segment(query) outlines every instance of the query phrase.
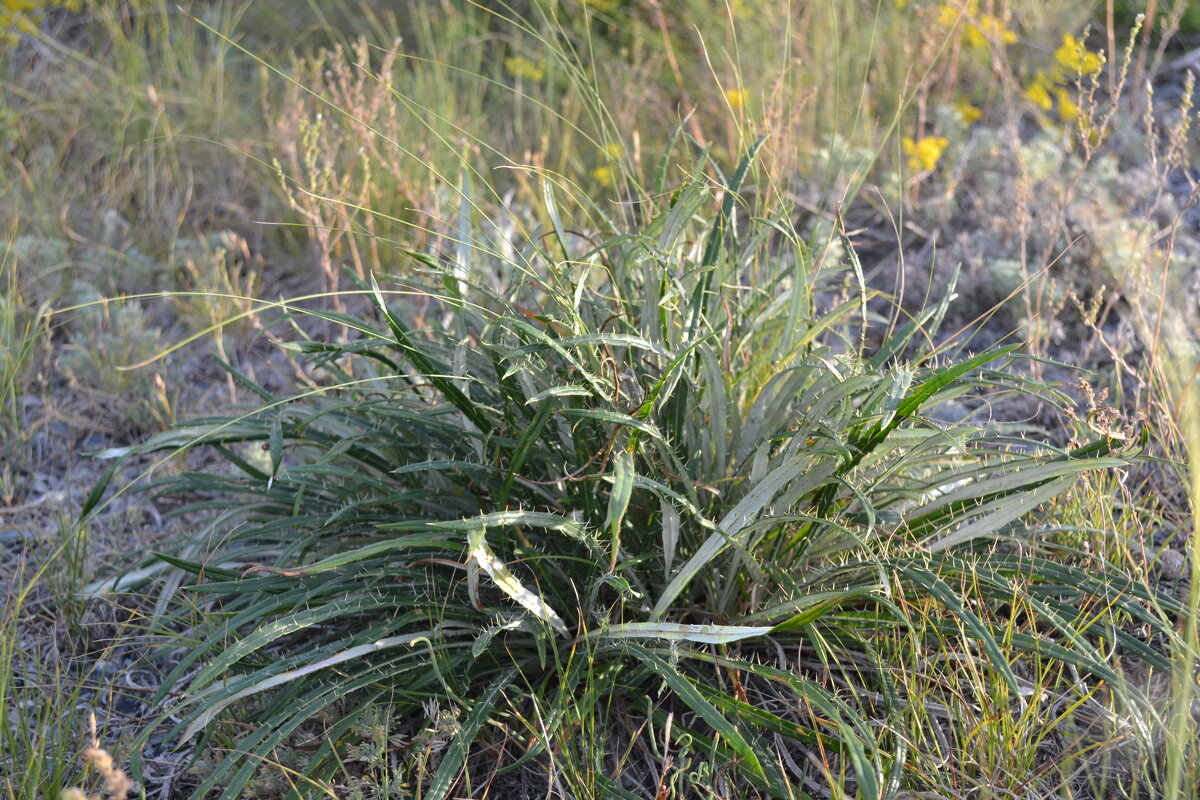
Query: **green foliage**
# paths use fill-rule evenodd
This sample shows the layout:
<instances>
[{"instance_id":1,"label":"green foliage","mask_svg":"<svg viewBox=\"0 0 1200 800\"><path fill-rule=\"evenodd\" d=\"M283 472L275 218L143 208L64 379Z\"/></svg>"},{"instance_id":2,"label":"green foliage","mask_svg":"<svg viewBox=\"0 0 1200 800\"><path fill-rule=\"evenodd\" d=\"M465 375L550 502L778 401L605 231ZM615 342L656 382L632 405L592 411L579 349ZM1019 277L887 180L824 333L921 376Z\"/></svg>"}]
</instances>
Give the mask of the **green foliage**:
<instances>
[{"instance_id":1,"label":"green foliage","mask_svg":"<svg viewBox=\"0 0 1200 800\"><path fill-rule=\"evenodd\" d=\"M1130 146L1092 162L1115 173L1108 189L1076 160L1097 107L1082 74L1105 44L1080 32L1090 4L950 1L812 4L743 0L548 0L398 4L310 3L312 26L288 3L147 3L95 3L63 33L3 53L10 78L0 104L0 197L29 233L13 245L32 281L8 271L0 311L0 385L10 428L19 428L44 301L101 308L100 316L54 316L60 371L72 388L120 411L125 430L167 420L166 382L125 368L161 353L172 320L105 297L175 289L167 313L219 347L257 329L251 318L314 263L296 257L305 236L329 289L359 289L278 305L300 340L284 342L307 389L278 396L231 369L229 386L256 393L263 405L191 422L139 450L204 448L225 464L157 483L171 505L189 500L188 535L120 584L165 575L160 607L185 619L188 654L163 691L184 690L176 738L201 737L200 789L225 793L482 795L496 744L514 769L546 771L571 796L893 796L902 788L948 796L1111 795L1110 765L1152 792L1196 763L1186 733L1194 682L1196 594L1187 608L1121 571L1134 546L1107 524L1137 444L1102 439L1072 450L1032 443L1045 432L988 416L1014 394L1054 406L1058 393L1012 376L1016 351L966 352L937 334L951 298L909 320L869 290L850 241L819 210L839 198L848 209L869 178L895 208L904 242L969 197L965 227L982 240L991 299L1018 296L1074 233L1012 231L1028 214L1054 226L1082 218L1131 303L1151 296L1137 257L1163 234L1125 221ZM75 740L62 734L62 710L6 677L20 656L22 602L9 602L0 633L0 728L22 792L63 786ZM84 554L67 538L35 577L70 614ZM1177 672L1167 763L1161 757L1164 716L1123 669ZM1045 213L1064 186L1105 212ZM1054 314L1027 311L1023 330L1037 347ZM997 149L996 121L1042 134ZM728 178L722 168L764 130L767 143ZM1183 135L1169 134L1162 176L1181 164ZM69 683L46 671L56 703L74 706ZM660 770L653 775L612 776L639 759ZM1193 627L1179 636L1163 621L1188 611ZM282 93L264 81L272 64L289 83ZM674 160L704 160L687 179ZM799 196L808 221L777 198ZM83 511L100 509L103 481ZM1033 286L1057 305L1069 295Z\"/></svg>"},{"instance_id":2,"label":"green foliage","mask_svg":"<svg viewBox=\"0 0 1200 800\"><path fill-rule=\"evenodd\" d=\"M995 545L1026 540L1037 508L1089 471L1124 466L1129 458L1103 439L1068 452L1013 437L1020 429L938 421L939 405L1017 391L1056 397L1007 374L1013 347L957 357L931 346L946 303L890 330L882 347L864 350L870 296L847 241L845 264L822 264L789 227L786 212L743 220L735 193L749 157L729 181L719 207L710 187L693 177L662 198L642 228L587 245L558 214L554 183L544 186L553 229L501 242L500 226L462 226L457 261L443 269L433 254L406 251L418 269L410 280L361 285L375 311L359 316L290 310L292 324L336 322L347 336L291 342L286 348L324 379L294 398L256 389L264 405L240 415L202 419L150 440L138 450L210 447L227 458L228 470L180 474L153 485L158 494L200 496L213 521L163 559L198 580L180 591L220 602L206 635L170 675L162 693L186 687L173 736L232 746L231 755L206 770L195 797L216 788L235 798L265 760L311 719L332 714L316 754L300 770L314 784L334 779L349 748L361 747L355 724L379 701L409 720L432 698L457 709L449 748L409 777L442 799L470 766L475 740L505 735L525 743L534 761L573 752L566 780L580 791L622 792L606 779L604 754L623 748L618 720L631 713L669 731L673 748L700 746L715 767L767 796L789 797L789 762L816 758L867 798L929 783L909 767L905 704L896 690L906 633L917 628L987 664L997 705L1012 709L1025 691L1021 652L1070 665L1091 680L1117 680L1101 646L1113 641L1155 665L1164 660L1115 624L1120 613L1160 625L1142 606L1147 588ZM764 666L799 648L812 653L850 692L834 692L803 664ZM1038 611L1043 630L1012 629L1001 610L1017 598ZM682 779L682 794L711 790L716 773L699 770ZM1081 627L1080 604L1103 596L1112 612ZM220 722L234 715L255 731L229 740Z\"/></svg>"},{"instance_id":3,"label":"green foliage","mask_svg":"<svg viewBox=\"0 0 1200 800\"><path fill-rule=\"evenodd\" d=\"M163 378L144 369L145 364L158 356L163 344L163 333L148 320L145 311L136 301L102 302L97 306L95 301L83 309L72 309L75 313L84 312L83 323L78 319L60 356L60 369L84 393L105 401L102 406L113 408L120 423L142 431L160 429L169 423L171 407Z\"/></svg>"},{"instance_id":4,"label":"green foliage","mask_svg":"<svg viewBox=\"0 0 1200 800\"><path fill-rule=\"evenodd\" d=\"M1200 34L1200 6L1183 0L1163 0L1152 5L1161 20L1165 21L1177 17L1180 27L1180 32L1191 35ZM1124 27L1130 27L1138 14L1145 14L1152 6L1145 0L1115 0L1112 5L1118 24Z\"/></svg>"}]
</instances>

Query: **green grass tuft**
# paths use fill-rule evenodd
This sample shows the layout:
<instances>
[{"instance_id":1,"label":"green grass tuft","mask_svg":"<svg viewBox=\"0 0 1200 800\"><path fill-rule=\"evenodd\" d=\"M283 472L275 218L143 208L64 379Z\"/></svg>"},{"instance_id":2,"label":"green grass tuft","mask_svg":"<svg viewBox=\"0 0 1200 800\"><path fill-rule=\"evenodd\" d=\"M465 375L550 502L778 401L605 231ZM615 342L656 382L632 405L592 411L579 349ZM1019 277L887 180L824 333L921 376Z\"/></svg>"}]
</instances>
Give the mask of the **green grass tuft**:
<instances>
[{"instance_id":1,"label":"green grass tuft","mask_svg":"<svg viewBox=\"0 0 1200 800\"><path fill-rule=\"evenodd\" d=\"M1021 426L947 421L942 406L978 411L1005 393L1054 393L1008 375L1017 351L1009 346L974 355L932 346L943 307L935 306L867 350L870 298L848 241L844 263L820 263L789 226L786 209L746 220L738 211L736 185L750 164L748 155L720 198L704 180L688 179L658 201L641 229L582 237L548 204L554 225L544 236L500 240L502 225L472 227L453 263L417 253L411 278L366 284L343 299L371 298L374 308L355 316L288 308L294 330L334 323L345 333L286 345L314 385L295 397L259 390L262 408L194 421L137 449L210 448L225 456L228 469L180 474L153 484L158 495L198 497L213 522L164 559L196 580L178 591L222 609L161 690L184 690L172 736L231 750L207 769L194 797L217 787L232 798L317 719L321 746L296 777L329 788L346 774L345 754L362 746L362 719L382 701L416 734L433 736L421 708L433 700L452 710L444 754L401 748L427 798L474 790L491 775L477 756L504 741L534 769L584 795L645 790L645 776L614 779L614 753L648 745L643 726L669 727L663 747L700 747L713 769L673 777L681 794L716 792L725 780L763 797L805 796L800 776L819 763L827 787L864 797L888 797L898 788L946 790L947 782L915 768L908 692L926 652L971 659L994 713L1018 713L1032 693L1063 690L1068 670L1086 693L1121 681L1104 652L1114 644L1160 668L1166 660L1122 629L1121 617L1163 626L1143 605L1179 606L1100 564L1086 570L1036 553L1037 511L1088 472L1126 467L1137 452L1103 437L1066 450L1017 437ZM1139 708L1140 693L1131 688L1113 702ZM975 744L965 740L947 758L962 760ZM964 769L955 781L996 779ZM1036 628L1016 622L1022 612L1042 620Z\"/></svg>"}]
</instances>

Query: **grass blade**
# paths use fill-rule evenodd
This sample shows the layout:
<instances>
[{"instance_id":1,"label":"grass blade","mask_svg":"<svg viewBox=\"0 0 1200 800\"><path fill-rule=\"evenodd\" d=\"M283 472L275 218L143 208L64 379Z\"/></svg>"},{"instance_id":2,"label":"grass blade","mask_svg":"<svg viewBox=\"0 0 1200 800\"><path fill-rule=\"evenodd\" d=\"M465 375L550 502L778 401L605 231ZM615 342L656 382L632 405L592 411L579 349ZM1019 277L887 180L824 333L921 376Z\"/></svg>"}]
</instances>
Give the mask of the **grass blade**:
<instances>
[{"instance_id":1,"label":"grass blade","mask_svg":"<svg viewBox=\"0 0 1200 800\"><path fill-rule=\"evenodd\" d=\"M485 689L474 703L462 724L461 730L448 747L430 784L426 800L444 800L452 788L465 761L469 749L479 732L490 717L493 709L505 690L515 679L517 672L515 668L510 668Z\"/></svg>"},{"instance_id":2,"label":"grass blade","mask_svg":"<svg viewBox=\"0 0 1200 800\"><path fill-rule=\"evenodd\" d=\"M691 709L725 740L744 762L745 766L763 779L767 777L756 753L738 729L707 700L690 680L656 654L638 645L629 644L627 649L650 668Z\"/></svg>"}]
</instances>

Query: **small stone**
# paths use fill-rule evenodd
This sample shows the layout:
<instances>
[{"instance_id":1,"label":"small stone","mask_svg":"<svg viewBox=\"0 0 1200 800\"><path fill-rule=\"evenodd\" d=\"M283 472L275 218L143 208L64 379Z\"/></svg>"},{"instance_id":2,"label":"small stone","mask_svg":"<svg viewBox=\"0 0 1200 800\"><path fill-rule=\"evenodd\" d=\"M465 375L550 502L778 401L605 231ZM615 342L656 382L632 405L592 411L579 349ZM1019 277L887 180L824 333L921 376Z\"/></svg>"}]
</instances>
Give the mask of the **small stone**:
<instances>
[{"instance_id":1,"label":"small stone","mask_svg":"<svg viewBox=\"0 0 1200 800\"><path fill-rule=\"evenodd\" d=\"M94 433L87 436L80 445L81 449L85 451L95 451L103 449L107 443L106 438L103 434Z\"/></svg>"},{"instance_id":2,"label":"small stone","mask_svg":"<svg viewBox=\"0 0 1200 800\"><path fill-rule=\"evenodd\" d=\"M121 696L115 705L115 710L119 713L128 716L137 716L141 709L141 702L132 696Z\"/></svg>"},{"instance_id":3,"label":"small stone","mask_svg":"<svg viewBox=\"0 0 1200 800\"><path fill-rule=\"evenodd\" d=\"M1186 560L1184 554L1176 550L1169 548L1162 550L1155 561L1155 568L1160 578L1167 581L1177 581L1183 573Z\"/></svg>"}]
</instances>

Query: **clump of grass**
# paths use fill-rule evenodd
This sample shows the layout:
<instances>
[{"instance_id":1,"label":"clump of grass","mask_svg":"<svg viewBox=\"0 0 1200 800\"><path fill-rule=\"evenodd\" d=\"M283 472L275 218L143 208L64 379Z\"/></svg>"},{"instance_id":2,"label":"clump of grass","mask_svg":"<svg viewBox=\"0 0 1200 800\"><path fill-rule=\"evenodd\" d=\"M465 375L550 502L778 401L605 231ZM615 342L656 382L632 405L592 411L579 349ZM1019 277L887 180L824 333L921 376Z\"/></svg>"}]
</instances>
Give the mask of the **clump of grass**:
<instances>
[{"instance_id":1,"label":"clump of grass","mask_svg":"<svg viewBox=\"0 0 1200 800\"><path fill-rule=\"evenodd\" d=\"M2 532L19 535L15 543L7 534L0 541L6 556L0 589L3 593L3 613L0 620L0 741L0 774L4 774L3 798L55 797L79 778L82 771L77 759L81 713L96 709L104 711L122 692L112 665L124 633L119 622L110 638L96 634L113 620L105 608L86 602L83 590L93 570L89 549L90 532L75 525L67 510L55 514L58 524L47 524L45 533L34 533L36 515L20 515L20 509L5 509L4 522L19 526ZM121 542L128 546L127 530Z\"/></svg>"},{"instance_id":2,"label":"clump of grass","mask_svg":"<svg viewBox=\"0 0 1200 800\"><path fill-rule=\"evenodd\" d=\"M202 494L213 521L166 559L199 580L185 591L220 601L221 614L168 679L162 692L186 686L173 734L232 752L206 768L194 797L219 787L232 797L318 720L319 746L287 779L319 788L344 776L368 709L385 702L409 732L432 699L459 709L447 748L418 780L433 799L485 786L496 777L482 750L499 745L570 794L642 794L668 778L686 795L730 789L783 798L794 784L879 798L899 789L964 791L995 784L997 762L970 767L971 737L947 746L951 777L932 776L913 755L913 671L940 652L976 670L971 681L949 672L947 693L964 692L988 716L1028 711L994 734L994 758L1013 740L1055 727L1052 702L1029 706L1029 693L1124 684L1103 651L1112 642L1158 668L1167 662L1121 627L1127 617L1158 629L1164 622L1143 604L1179 605L1095 561L1085 569L1037 555L1038 508L1091 471L1125 466L1137 453L1111 437L1095 436L1068 450L1022 438L1021 424L945 422L1015 391L1057 405L1060 395L1012 376L1013 346L973 354L935 341L949 298L904 324L874 319L854 249L842 238L839 261L821 261L790 226L788 209L764 209L749 222L736 213L748 155L716 195L698 171L649 205L643 228L580 238L560 215L573 201L544 175L549 231L461 221L455 263L445 266L425 252L394 250L418 268L410 279L361 285L375 311L361 316L291 310L292 323L336 321L354 334L341 343L302 338L286 347L324 379L294 398L260 393L262 408L192 422L138 449L211 447L227 459L229 471L177 475L153 485L163 495ZM661 750L702 752L714 769L672 774ZM1133 687L1113 694L1115 708L1140 707ZM867 350L868 328L890 325L880 348ZM228 734L229 715L256 726L250 735ZM246 443L262 447L262 460L237 455ZM631 766L645 757L660 773Z\"/></svg>"},{"instance_id":3,"label":"clump of grass","mask_svg":"<svg viewBox=\"0 0 1200 800\"><path fill-rule=\"evenodd\" d=\"M44 334L44 323L48 309L46 303L32 307L26 302L23 283L19 276L19 265L10 247L6 247L0 261L4 291L0 298L0 409L0 449L9 455L22 441L21 432L24 426L25 399L32 387L31 365Z\"/></svg>"},{"instance_id":4,"label":"clump of grass","mask_svg":"<svg viewBox=\"0 0 1200 800\"><path fill-rule=\"evenodd\" d=\"M1165 715L1165 797L1188 797L1200 783L1200 746L1195 735L1196 720L1200 712L1200 683L1197 678L1200 661L1200 515L1200 470L1197 466L1197 458L1200 454L1200 414L1196 412L1195 394L1200 385L1200 353L1186 323L1187 314L1173 309L1166 323L1169 334L1163 368L1164 392L1179 410L1179 443L1188 459L1179 468L1180 483L1190 506L1191 534L1180 544L1188 556L1183 569L1186 585L1185 613L1181 615L1181 624L1170 639L1174 669L1170 689L1170 705Z\"/></svg>"},{"instance_id":5,"label":"clump of grass","mask_svg":"<svg viewBox=\"0 0 1200 800\"><path fill-rule=\"evenodd\" d=\"M262 259L253 255L246 240L233 231L222 231L201 239L181 240L176 243L174 258L178 291L171 293L179 320L192 332L213 331L218 351L225 359L225 336L240 342L252 333L254 324L255 297L261 296L263 266Z\"/></svg>"},{"instance_id":6,"label":"clump of grass","mask_svg":"<svg viewBox=\"0 0 1200 800\"><path fill-rule=\"evenodd\" d=\"M57 713L65 706L73 706L79 698L79 688L69 686L54 669L38 664L29 669L23 657L22 613L29 614L24 603L28 589L23 570L14 569L7 577L4 588L4 615L0 621L0 662L5 667L0 672L0 751L9 797L32 796L48 787L62 787L71 757L67 743L58 737L46 737L45 732L57 730Z\"/></svg>"},{"instance_id":7,"label":"clump of grass","mask_svg":"<svg viewBox=\"0 0 1200 800\"><path fill-rule=\"evenodd\" d=\"M251 205L269 197L258 191L247 162L228 157L223 146L250 152L246 138L261 131L254 71L230 58L226 47L212 39L173 4L140 1L136 3L92 3L65 28L51 26L36 35L36 46L7 49L1 54L9 77L0 106L0 131L11 155L0 168L6 214L19 213L25 233L61 237L119 251L135 247L157 260L168 253L182 226L250 227ZM224 29L232 28L239 16L238 4L197 4L197 15ZM162 288L169 276L162 274L154 286L134 285L128 275L115 268L112 278L125 294ZM103 279L91 282L106 289Z\"/></svg>"},{"instance_id":8,"label":"clump of grass","mask_svg":"<svg viewBox=\"0 0 1200 800\"><path fill-rule=\"evenodd\" d=\"M1121 574L1120 547L1059 535L1061 508L1041 506L1090 471L1129 465L1139 443L1093 429L1069 447L1033 446L1023 425L972 423L997 399L1022 391L1054 408L1064 398L1007 374L1015 354L1002 349L975 357L936 338L947 304L884 320L833 214L796 233L794 207L777 201L806 167L825 198L850 200L872 170L889 169L884 141L897 134L896 160L918 174L883 180L883 195L929 203L935 173L953 177L975 113L998 118L994 61L1011 70L1008 94L1033 89L1071 13L1039 3L949 3L950 23L927 24L943 3L793 14L787 3L686 1L666 8L619 3L521 4L519 10L420 4L401 23L418 48L376 55L364 43L295 63L292 76L318 90L266 102L279 163L291 172L282 196L306 220L326 289L346 288L339 266L348 260L361 284L334 313L283 306L301 339L288 345L311 389L283 398L236 374L264 407L195 423L145 447L205 446L228 463L221 474L188 474L158 486L201 502L212 523L161 562L203 577L181 595L212 610L189 664L214 659L191 683L182 734L201 733L211 750L198 787L304 793L323 785L473 793L496 780L487 747L495 744L562 791L581 795L830 794L1067 792L1128 741L1147 760L1147 786L1162 785L1146 692L1104 656L1115 646L1160 669L1165 658L1135 630L1161 636L1181 605ZM128 19L98 4L93 32L107 55L92 58L54 41L0 110L9 189L48 231L70 206L90 237L139 268L136 286L116 267L95 284L110 294L156 288L181 223L248 219L234 176L210 156L229 124L246 125L244 85L225 74L227 41L189 36L190 24L159 6ZM86 392L110 398L154 396L126 367L159 352L156 329L136 309L112 323L140 352L72 330L65 368ZM226 296L208 306L179 294L175 311L206 328L252 310L253 273L216 257L185 265L178 288L214 288ZM1086 88L1081 69L1040 86L1056 105L1032 114L1059 162L1076 143L1068 120ZM773 131L765 174L723 169L760 125ZM1039 273L1022 240L998 298L1023 291ZM667 141L716 155L680 181ZM511 187L512 216L484 213L487 185ZM1042 58L1008 39L1009 25L1028 36L1054 31ZM1069 298L1047 282L1038 307L1059 312ZM401 283L385 264L409 255L417 274ZM69 305L100 294L68 275ZM736 196L746 174L758 185L755 205ZM1037 318L1025 330L1045 342L1050 323ZM398 223L408 254L387 240ZM514 169L473 173L480 160ZM330 323L352 333L330 345ZM1176 775L1192 756L1176 746ZM432 163L432 180L409 169Z\"/></svg>"}]
</instances>

